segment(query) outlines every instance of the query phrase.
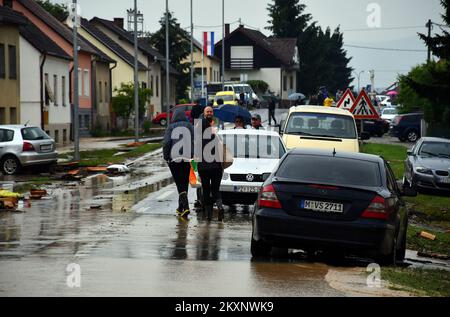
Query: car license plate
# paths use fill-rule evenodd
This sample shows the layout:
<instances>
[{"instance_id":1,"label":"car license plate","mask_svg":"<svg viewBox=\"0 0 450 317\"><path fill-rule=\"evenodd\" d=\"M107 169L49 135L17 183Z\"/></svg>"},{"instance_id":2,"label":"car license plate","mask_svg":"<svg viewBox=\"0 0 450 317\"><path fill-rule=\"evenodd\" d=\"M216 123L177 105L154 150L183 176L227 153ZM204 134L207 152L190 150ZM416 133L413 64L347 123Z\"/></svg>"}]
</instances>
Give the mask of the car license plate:
<instances>
[{"instance_id":1,"label":"car license plate","mask_svg":"<svg viewBox=\"0 0 450 317\"><path fill-rule=\"evenodd\" d=\"M256 187L252 186L253 187L247 186L235 186L234 189L235 192L244 193L258 193L260 189L260 187Z\"/></svg>"},{"instance_id":2,"label":"car license plate","mask_svg":"<svg viewBox=\"0 0 450 317\"><path fill-rule=\"evenodd\" d=\"M300 208L303 209L317 211L321 212L338 213L343 213L343 204L338 203L326 202L317 201L305 200L301 200L300 204Z\"/></svg>"},{"instance_id":3,"label":"car license plate","mask_svg":"<svg viewBox=\"0 0 450 317\"><path fill-rule=\"evenodd\" d=\"M41 151L50 151L52 149L52 145L41 145L40 147Z\"/></svg>"},{"instance_id":4,"label":"car license plate","mask_svg":"<svg viewBox=\"0 0 450 317\"><path fill-rule=\"evenodd\" d=\"M441 177L439 180L440 183L446 184L450 184L450 177Z\"/></svg>"}]
</instances>

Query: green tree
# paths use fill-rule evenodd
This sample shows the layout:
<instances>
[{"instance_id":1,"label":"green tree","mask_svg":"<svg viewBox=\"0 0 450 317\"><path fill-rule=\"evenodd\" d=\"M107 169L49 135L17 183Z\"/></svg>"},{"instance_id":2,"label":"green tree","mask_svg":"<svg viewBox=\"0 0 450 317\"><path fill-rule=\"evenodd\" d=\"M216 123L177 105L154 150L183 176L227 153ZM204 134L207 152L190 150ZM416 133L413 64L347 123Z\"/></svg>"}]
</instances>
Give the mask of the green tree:
<instances>
[{"instance_id":1,"label":"green tree","mask_svg":"<svg viewBox=\"0 0 450 317\"><path fill-rule=\"evenodd\" d=\"M190 84L190 77L189 73L190 67L190 62L187 61L187 58L190 54L190 34L183 30L180 26L176 18L173 17L172 13L169 13L169 56L171 65L180 73L177 83L176 90L176 95L177 101L188 97L187 93L188 87ZM165 56L166 54L166 30L165 13L160 22L161 28L149 37L149 43Z\"/></svg>"},{"instance_id":2,"label":"green tree","mask_svg":"<svg viewBox=\"0 0 450 317\"><path fill-rule=\"evenodd\" d=\"M67 5L63 4L55 3L55 4L49 1L51 0L37 0L36 2L48 12L53 16L60 21L65 21L69 15Z\"/></svg>"},{"instance_id":3,"label":"green tree","mask_svg":"<svg viewBox=\"0 0 450 317\"><path fill-rule=\"evenodd\" d=\"M260 80L251 80L247 81L247 84L251 86L253 90L256 94L264 94L267 90L269 88L269 84L264 81Z\"/></svg>"},{"instance_id":4,"label":"green tree","mask_svg":"<svg viewBox=\"0 0 450 317\"><path fill-rule=\"evenodd\" d=\"M117 96L112 98L112 104L113 110L117 115L125 120L126 124L125 128L128 129L128 120L131 114L133 114L135 109L134 102L134 83L121 83L121 87L113 89ZM138 91L139 97L139 116L141 120L145 111L145 105L152 95L152 91L149 89L145 89L140 86Z\"/></svg>"},{"instance_id":5,"label":"green tree","mask_svg":"<svg viewBox=\"0 0 450 317\"><path fill-rule=\"evenodd\" d=\"M313 18L310 14L305 14L306 5L302 4L299 4L299 0L274 0L274 4L269 4L267 8L269 12L269 17L272 18L268 21L269 25L266 29L270 30L275 37L285 38L289 37L296 38L303 33L308 26L308 22Z\"/></svg>"}]
</instances>

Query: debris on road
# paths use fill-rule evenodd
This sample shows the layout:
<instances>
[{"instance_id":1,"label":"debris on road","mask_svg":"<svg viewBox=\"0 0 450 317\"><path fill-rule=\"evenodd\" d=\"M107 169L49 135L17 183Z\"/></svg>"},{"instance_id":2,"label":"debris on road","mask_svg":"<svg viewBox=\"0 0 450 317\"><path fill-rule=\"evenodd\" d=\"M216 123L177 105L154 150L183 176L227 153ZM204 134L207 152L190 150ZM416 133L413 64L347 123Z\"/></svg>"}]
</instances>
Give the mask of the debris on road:
<instances>
[{"instance_id":1,"label":"debris on road","mask_svg":"<svg viewBox=\"0 0 450 317\"><path fill-rule=\"evenodd\" d=\"M102 166L98 167L87 167L86 169L88 173L100 173L105 172L106 174L107 170L107 167L103 167Z\"/></svg>"},{"instance_id":2,"label":"debris on road","mask_svg":"<svg viewBox=\"0 0 450 317\"><path fill-rule=\"evenodd\" d=\"M46 190L36 189L31 189L30 192L30 197L28 197L32 200L39 200L43 197L47 195L47 191Z\"/></svg>"},{"instance_id":3,"label":"debris on road","mask_svg":"<svg viewBox=\"0 0 450 317\"><path fill-rule=\"evenodd\" d=\"M114 174L120 174L129 173L130 171L129 167L125 165L119 164L115 164L107 167L107 171Z\"/></svg>"},{"instance_id":4,"label":"debris on road","mask_svg":"<svg viewBox=\"0 0 450 317\"><path fill-rule=\"evenodd\" d=\"M423 231L418 234L419 237L433 241L436 240L436 236L432 234L425 231Z\"/></svg>"}]
</instances>

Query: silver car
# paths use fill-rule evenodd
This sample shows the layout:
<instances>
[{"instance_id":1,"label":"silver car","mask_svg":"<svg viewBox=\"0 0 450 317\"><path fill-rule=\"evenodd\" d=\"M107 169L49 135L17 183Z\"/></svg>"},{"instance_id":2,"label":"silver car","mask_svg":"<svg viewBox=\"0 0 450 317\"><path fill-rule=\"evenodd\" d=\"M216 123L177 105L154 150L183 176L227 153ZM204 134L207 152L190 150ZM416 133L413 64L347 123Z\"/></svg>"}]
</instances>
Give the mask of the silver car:
<instances>
[{"instance_id":1,"label":"silver car","mask_svg":"<svg viewBox=\"0 0 450 317\"><path fill-rule=\"evenodd\" d=\"M21 167L25 166L40 165L51 165L57 162L56 142L48 136L41 128L32 126L18 125L0 125L0 169L3 174L12 175L20 171Z\"/></svg>"}]
</instances>

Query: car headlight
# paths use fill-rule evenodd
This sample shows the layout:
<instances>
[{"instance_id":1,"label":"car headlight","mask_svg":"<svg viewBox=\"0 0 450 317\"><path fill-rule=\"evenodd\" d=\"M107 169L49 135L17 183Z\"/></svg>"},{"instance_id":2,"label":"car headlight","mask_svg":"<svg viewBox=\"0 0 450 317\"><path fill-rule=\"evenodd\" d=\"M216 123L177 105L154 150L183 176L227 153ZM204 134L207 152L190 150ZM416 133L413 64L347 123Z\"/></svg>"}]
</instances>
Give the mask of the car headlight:
<instances>
[{"instance_id":1,"label":"car headlight","mask_svg":"<svg viewBox=\"0 0 450 317\"><path fill-rule=\"evenodd\" d=\"M222 180L228 180L229 178L229 174L224 172L223 175Z\"/></svg>"},{"instance_id":2,"label":"car headlight","mask_svg":"<svg viewBox=\"0 0 450 317\"><path fill-rule=\"evenodd\" d=\"M416 172L423 174L431 175L433 174L431 169L423 167L417 167L416 170Z\"/></svg>"}]
</instances>

